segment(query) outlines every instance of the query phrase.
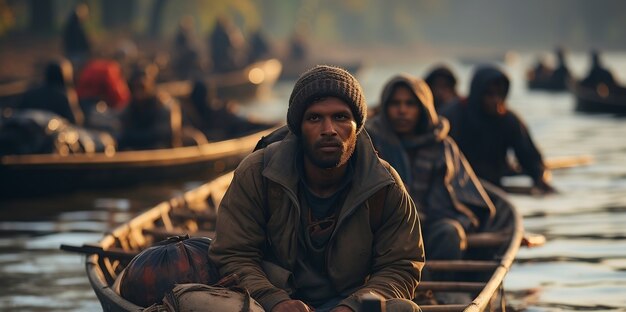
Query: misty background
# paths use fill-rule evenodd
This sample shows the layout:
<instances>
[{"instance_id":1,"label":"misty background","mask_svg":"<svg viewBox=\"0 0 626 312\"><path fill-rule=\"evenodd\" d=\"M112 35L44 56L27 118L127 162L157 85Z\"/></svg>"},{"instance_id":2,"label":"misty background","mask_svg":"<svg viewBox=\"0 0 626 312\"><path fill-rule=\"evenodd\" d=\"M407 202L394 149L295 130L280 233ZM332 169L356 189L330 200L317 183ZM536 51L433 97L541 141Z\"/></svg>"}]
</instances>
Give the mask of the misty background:
<instances>
[{"instance_id":1,"label":"misty background","mask_svg":"<svg viewBox=\"0 0 626 312\"><path fill-rule=\"evenodd\" d=\"M587 50L591 48L617 50L626 48L626 2L619 0L554 0L550 1L536 0L517 1L513 0L339 0L307 0L295 1L273 0L183 0L91 0L81 1L59 0L0 0L0 43L3 48L19 36L57 36L67 16L76 3L83 2L90 7L89 31L95 36L119 35L168 39L172 37L181 18L188 14L195 18L195 30L203 41L213 27L216 17L225 14L233 18L245 34L260 27L271 41L282 42L296 30L305 32L313 52L334 47L413 48L418 54L420 50L468 49L468 51L551 50L558 44L572 50Z\"/></svg>"}]
</instances>

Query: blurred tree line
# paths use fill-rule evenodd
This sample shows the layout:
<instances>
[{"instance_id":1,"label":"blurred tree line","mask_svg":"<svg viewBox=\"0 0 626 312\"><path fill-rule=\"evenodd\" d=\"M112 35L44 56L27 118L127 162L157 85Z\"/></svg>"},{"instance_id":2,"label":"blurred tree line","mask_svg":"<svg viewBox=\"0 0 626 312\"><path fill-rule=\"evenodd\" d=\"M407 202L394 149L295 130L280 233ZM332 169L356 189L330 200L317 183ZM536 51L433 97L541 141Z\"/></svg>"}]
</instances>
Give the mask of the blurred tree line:
<instances>
[{"instance_id":1,"label":"blurred tree line","mask_svg":"<svg viewBox=\"0 0 626 312\"><path fill-rule=\"evenodd\" d=\"M245 32L261 27L270 38L282 39L299 30L316 42L355 44L447 44L512 48L543 48L561 44L569 47L586 49L590 46L605 48L626 48L626 0L555 0L551 1L535 0L518 1L514 0L319 0L184 0L80 0L89 5L91 18L88 27L95 32L122 32L131 30L133 35L156 37L173 35L179 20L186 15L194 16L196 23L196 31L200 34L209 33L218 15L230 15ZM12 33L25 34L56 35L77 0L0 0L0 36L6 36Z\"/></svg>"}]
</instances>

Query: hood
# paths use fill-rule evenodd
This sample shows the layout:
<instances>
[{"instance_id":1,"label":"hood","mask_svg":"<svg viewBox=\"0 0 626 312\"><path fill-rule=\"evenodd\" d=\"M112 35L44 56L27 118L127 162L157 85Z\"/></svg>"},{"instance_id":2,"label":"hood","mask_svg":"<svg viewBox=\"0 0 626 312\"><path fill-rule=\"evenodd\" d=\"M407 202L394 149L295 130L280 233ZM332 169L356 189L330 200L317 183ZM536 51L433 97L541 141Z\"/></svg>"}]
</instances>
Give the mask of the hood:
<instances>
[{"instance_id":1,"label":"hood","mask_svg":"<svg viewBox=\"0 0 626 312\"><path fill-rule=\"evenodd\" d=\"M471 110L478 111L482 111L481 102L482 102L482 98L489 84L494 81L501 80L505 82L505 98L509 90L510 81L506 74L496 67L490 66L481 66L476 69L471 82L470 93L468 99L468 106Z\"/></svg>"},{"instance_id":2,"label":"hood","mask_svg":"<svg viewBox=\"0 0 626 312\"><path fill-rule=\"evenodd\" d=\"M410 88L418 99L421 106L421 122L426 122L426 133L435 128L439 125L440 122L434 106L434 102L432 93L426 82L421 79L405 74L400 74L390 79L385 85L382 92L380 101L381 109L381 114L384 120L387 120L386 109L395 87L398 85L404 85Z\"/></svg>"}]
</instances>

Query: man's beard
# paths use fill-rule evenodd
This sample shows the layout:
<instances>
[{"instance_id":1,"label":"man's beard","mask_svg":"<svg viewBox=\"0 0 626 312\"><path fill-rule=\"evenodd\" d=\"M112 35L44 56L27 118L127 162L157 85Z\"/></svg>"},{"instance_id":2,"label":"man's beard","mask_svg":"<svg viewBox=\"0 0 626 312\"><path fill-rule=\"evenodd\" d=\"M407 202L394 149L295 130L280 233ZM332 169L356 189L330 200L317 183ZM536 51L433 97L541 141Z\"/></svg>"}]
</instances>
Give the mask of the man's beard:
<instances>
[{"instance_id":1,"label":"man's beard","mask_svg":"<svg viewBox=\"0 0 626 312\"><path fill-rule=\"evenodd\" d=\"M313 143L303 141L304 156L311 161L312 164L319 168L326 169L336 168L346 164L354 152L356 144L356 135L355 135L344 144L343 145L339 139L334 139L320 140ZM336 152L331 154L320 151L319 148L325 145L334 145L342 147Z\"/></svg>"}]
</instances>

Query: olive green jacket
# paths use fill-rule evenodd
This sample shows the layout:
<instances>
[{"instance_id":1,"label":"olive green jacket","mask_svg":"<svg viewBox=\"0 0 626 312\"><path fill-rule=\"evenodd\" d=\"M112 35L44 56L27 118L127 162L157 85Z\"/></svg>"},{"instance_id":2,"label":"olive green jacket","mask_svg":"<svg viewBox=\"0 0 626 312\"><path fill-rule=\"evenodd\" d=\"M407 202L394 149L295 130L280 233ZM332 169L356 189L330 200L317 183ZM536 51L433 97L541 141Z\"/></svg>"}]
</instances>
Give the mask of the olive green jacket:
<instances>
[{"instance_id":1,"label":"olive green jacket","mask_svg":"<svg viewBox=\"0 0 626 312\"><path fill-rule=\"evenodd\" d=\"M243 287L268 311L281 301L288 300L297 287L293 282L292 273L296 262L298 231L302 230L300 220L301 206L298 201L299 178L294 155L298 155L299 142L295 135L289 133L286 138L248 156L236 169L233 180L219 207L215 240L210 247L209 256L218 266L222 276L237 274ZM327 272L339 296L347 297L340 304L357 309L360 295L373 291L385 298L413 299L424 263L424 253L420 225L415 205L406 191L400 178L392 167L376 156L367 132L363 131L358 135L354 158L354 176L335 228L327 247ZM383 187L388 187L385 203L376 230L371 226L368 199ZM280 192L270 187L269 196L280 197L268 200L268 182L265 178L281 186ZM266 208L268 202L281 204ZM272 156L264 161L265 153Z\"/></svg>"}]
</instances>

